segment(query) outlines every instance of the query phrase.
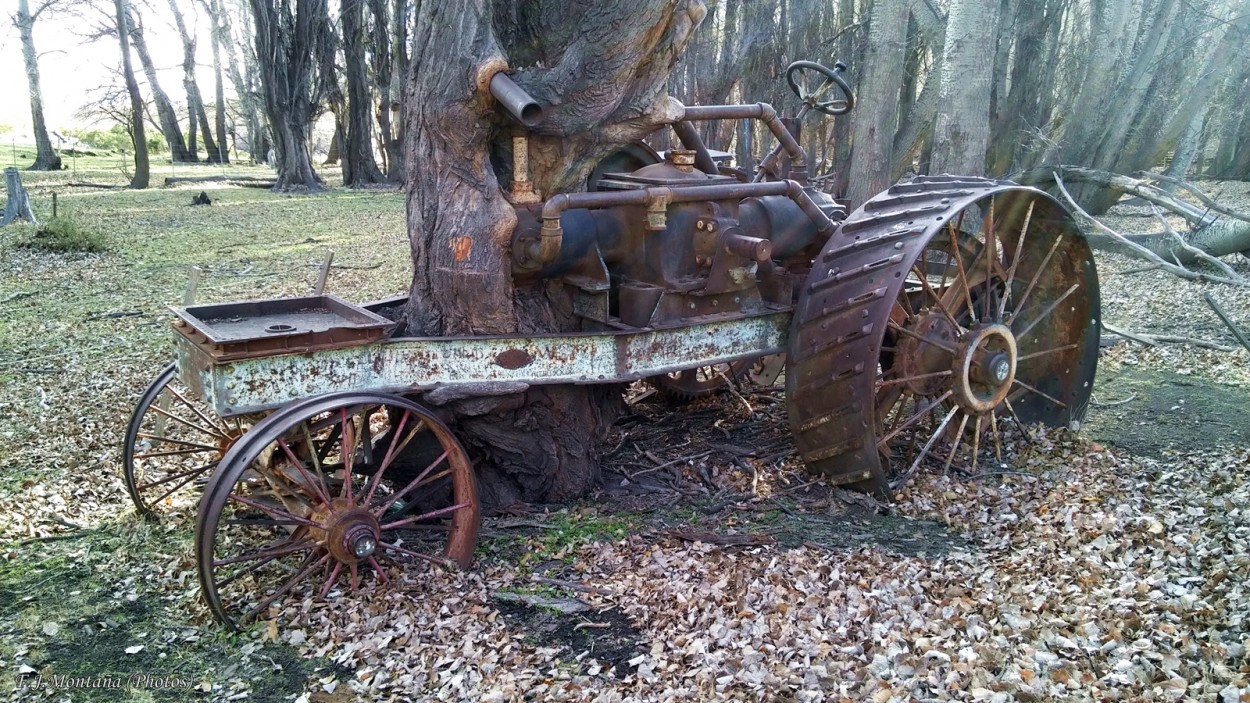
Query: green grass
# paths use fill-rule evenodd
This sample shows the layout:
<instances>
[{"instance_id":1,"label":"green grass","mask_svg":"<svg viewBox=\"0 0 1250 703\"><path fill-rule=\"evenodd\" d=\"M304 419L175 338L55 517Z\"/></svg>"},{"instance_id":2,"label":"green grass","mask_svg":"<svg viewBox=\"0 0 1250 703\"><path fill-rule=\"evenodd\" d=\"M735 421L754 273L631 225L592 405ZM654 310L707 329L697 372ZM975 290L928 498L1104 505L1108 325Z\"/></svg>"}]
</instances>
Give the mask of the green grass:
<instances>
[{"instance_id":1,"label":"green grass","mask_svg":"<svg viewBox=\"0 0 1250 703\"><path fill-rule=\"evenodd\" d=\"M78 158L75 170L45 173L21 171L37 217L66 237L65 221L107 243L107 251L61 253L23 245L34 228L20 225L0 229L0 506L0 691L11 694L19 662L57 675L168 674L225 684L244 680L252 686L248 700L291 701L302 692L313 669L327 663L301 658L292 648L263 639L263 629L226 637L199 602L193 555L193 522L152 526L135 518L121 479L120 446L129 415L143 388L171 358L170 305L180 305L192 265L204 270L195 299L203 303L309 294L328 249L336 252L327 290L352 301L364 301L404 292L412 276L402 192L354 192L336 187L312 196L292 196L214 183L142 190L88 188L72 184L83 182L120 186L126 182L116 157ZM165 176L273 176L265 167L164 165L152 171L157 186ZM195 700L208 694L148 691L74 692L73 700ZM205 189L213 205L191 206L191 198ZM141 642L146 648L130 656L123 650ZM57 194L58 221L52 218L52 193ZM330 184L341 180L334 171L322 174ZM57 518L81 527L78 531L57 523Z\"/></svg>"},{"instance_id":2,"label":"green grass","mask_svg":"<svg viewBox=\"0 0 1250 703\"><path fill-rule=\"evenodd\" d=\"M16 243L18 247L54 253L99 253L107 250L107 245L103 237L97 232L79 227L73 218L65 216L57 216L39 224L26 226L31 232L27 235L18 239Z\"/></svg>"}]
</instances>

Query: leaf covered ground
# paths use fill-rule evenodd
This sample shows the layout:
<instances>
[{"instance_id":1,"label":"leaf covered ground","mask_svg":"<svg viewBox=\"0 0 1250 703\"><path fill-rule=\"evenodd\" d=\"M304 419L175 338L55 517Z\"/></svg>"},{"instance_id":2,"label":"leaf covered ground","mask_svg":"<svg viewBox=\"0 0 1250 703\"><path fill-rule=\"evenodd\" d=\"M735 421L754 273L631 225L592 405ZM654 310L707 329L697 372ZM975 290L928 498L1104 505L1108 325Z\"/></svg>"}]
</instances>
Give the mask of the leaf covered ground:
<instances>
[{"instance_id":1,"label":"leaf covered ground","mask_svg":"<svg viewBox=\"0 0 1250 703\"><path fill-rule=\"evenodd\" d=\"M474 569L463 573L413 566L354 598L285 601L279 616L234 636L222 632L198 601L190 519L153 526L134 517L121 482L119 448L130 406L169 357L168 304L179 304L191 265L202 266L201 302L300 294L309 291L327 249L336 251L329 289L357 302L403 292L410 276L401 193L341 191L296 198L240 187L186 187L138 192L69 188L56 175L27 177L37 212L45 215L52 190L78 224L102 233L110 250L92 254L46 254L15 247L22 228L0 230L0 632L0 688L22 700L411 700L1145 700L1250 701L1250 527L1249 352L1121 344L1106 349L1085 434L1035 430L1017 446L1012 464L976 478L923 472L891 506L879 506L810 481L788 450L780 388L708 401L678 410L644 397L611 436L604 490L589 501L488 520ZM1135 261L1100 258L1105 318L1135 331L1200 337L1235 345L1200 300L1210 290L1236 320L1250 328L1250 291L1186 283L1157 272L1131 274ZM59 688L29 684L36 675L124 678L121 688ZM189 205L201 188L215 201L205 208Z\"/></svg>"}]
</instances>

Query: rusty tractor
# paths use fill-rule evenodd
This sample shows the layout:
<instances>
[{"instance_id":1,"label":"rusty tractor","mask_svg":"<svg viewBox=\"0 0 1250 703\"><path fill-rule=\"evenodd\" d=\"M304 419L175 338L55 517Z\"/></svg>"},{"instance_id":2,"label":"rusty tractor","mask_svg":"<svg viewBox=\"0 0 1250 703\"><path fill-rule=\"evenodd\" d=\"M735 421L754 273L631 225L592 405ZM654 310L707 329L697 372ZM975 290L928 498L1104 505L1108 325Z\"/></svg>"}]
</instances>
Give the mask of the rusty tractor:
<instances>
[{"instance_id":1,"label":"rusty tractor","mask_svg":"<svg viewBox=\"0 0 1250 703\"><path fill-rule=\"evenodd\" d=\"M137 405L125 438L125 478L135 505L143 514L197 510L196 547L202 595L214 615L231 628L265 617L290 593L326 597L367 577L386 579L388 561L469 565L481 517L471 461L429 396L468 382L505 391L534 384L626 382L644 378L685 397L707 393L758 361L782 355L789 422L799 455L811 472L884 497L924 464L967 466L1000 453L1008 422L1077 425L1084 415L1096 369L1100 290L1091 252L1068 211L1042 191L999 180L945 175L916 177L863 202L853 212L811 183L808 157L796 138L798 119L782 121L768 104L691 106L669 127L683 146L661 155L639 143L602 162L584 192L537 196L527 178L525 125L541 120L542 108L501 72L491 82L491 91L516 122L512 198L518 218L511 245L514 278L522 285L559 281L568 287L583 331L571 334L431 338L394 336L391 313L403 299L356 305L329 295L176 308L176 360L159 375ZM777 144L752 174L716 162L692 123L728 119L759 120ZM800 61L787 69L788 82L808 112L841 115L851 110L854 98L841 69Z\"/></svg>"}]
</instances>

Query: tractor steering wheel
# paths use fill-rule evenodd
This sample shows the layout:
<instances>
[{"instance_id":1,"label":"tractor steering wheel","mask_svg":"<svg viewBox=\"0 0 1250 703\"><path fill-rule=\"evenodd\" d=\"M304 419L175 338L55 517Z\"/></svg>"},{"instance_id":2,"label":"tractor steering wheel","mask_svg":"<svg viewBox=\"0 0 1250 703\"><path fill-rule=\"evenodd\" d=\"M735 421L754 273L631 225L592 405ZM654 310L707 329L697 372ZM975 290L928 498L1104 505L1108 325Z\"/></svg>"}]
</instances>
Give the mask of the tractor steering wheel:
<instances>
[{"instance_id":1,"label":"tractor steering wheel","mask_svg":"<svg viewBox=\"0 0 1250 703\"><path fill-rule=\"evenodd\" d=\"M786 79L791 89L808 108L833 116L847 114L854 106L854 95L849 85L839 74L848 68L841 62L836 62L833 69L811 61L796 61L786 69ZM807 91L807 75L811 71L825 78L814 91ZM831 85L836 85L844 96L840 99L822 100Z\"/></svg>"}]
</instances>

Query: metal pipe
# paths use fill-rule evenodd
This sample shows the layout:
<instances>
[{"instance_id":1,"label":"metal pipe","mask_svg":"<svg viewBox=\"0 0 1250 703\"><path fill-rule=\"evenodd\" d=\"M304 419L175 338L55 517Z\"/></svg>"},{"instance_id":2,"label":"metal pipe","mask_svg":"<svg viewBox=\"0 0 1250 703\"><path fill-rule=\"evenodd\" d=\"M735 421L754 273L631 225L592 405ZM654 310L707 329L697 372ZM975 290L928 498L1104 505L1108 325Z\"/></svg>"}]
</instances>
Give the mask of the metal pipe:
<instances>
[{"instance_id":1,"label":"metal pipe","mask_svg":"<svg viewBox=\"0 0 1250 703\"><path fill-rule=\"evenodd\" d=\"M494 74L490 82L490 90L492 94L507 111L518 121L527 127L533 127L541 123L544 117L543 109L538 102L504 73L501 71Z\"/></svg>"},{"instance_id":2,"label":"metal pipe","mask_svg":"<svg viewBox=\"0 0 1250 703\"><path fill-rule=\"evenodd\" d=\"M673 131L685 148L695 151L695 167L704 172L713 175L719 174L719 170L712 158L700 136L691 123L685 120L671 124Z\"/></svg>"},{"instance_id":3,"label":"metal pipe","mask_svg":"<svg viewBox=\"0 0 1250 703\"><path fill-rule=\"evenodd\" d=\"M748 118L760 120L768 127L792 161L792 175L800 182L806 182L807 157L806 152L784 126L778 117L775 109L767 103L741 105L686 106L683 119L693 121ZM766 170L773 168L778 158L777 153L770 153L769 157L760 163L760 168Z\"/></svg>"},{"instance_id":4,"label":"metal pipe","mask_svg":"<svg viewBox=\"0 0 1250 703\"><path fill-rule=\"evenodd\" d=\"M542 224L539 241L526 252L528 259L544 265L554 261L558 256L562 245L563 229L560 223L560 214L571 208L595 209L627 205L646 205L660 200L670 204L736 199L773 195L784 195L792 199L817 227L817 234L827 236L833 232L834 224L815 203L797 181L788 180L757 183L737 183L671 188L662 187L619 191L589 192L556 195L546 201L541 211Z\"/></svg>"}]
</instances>

